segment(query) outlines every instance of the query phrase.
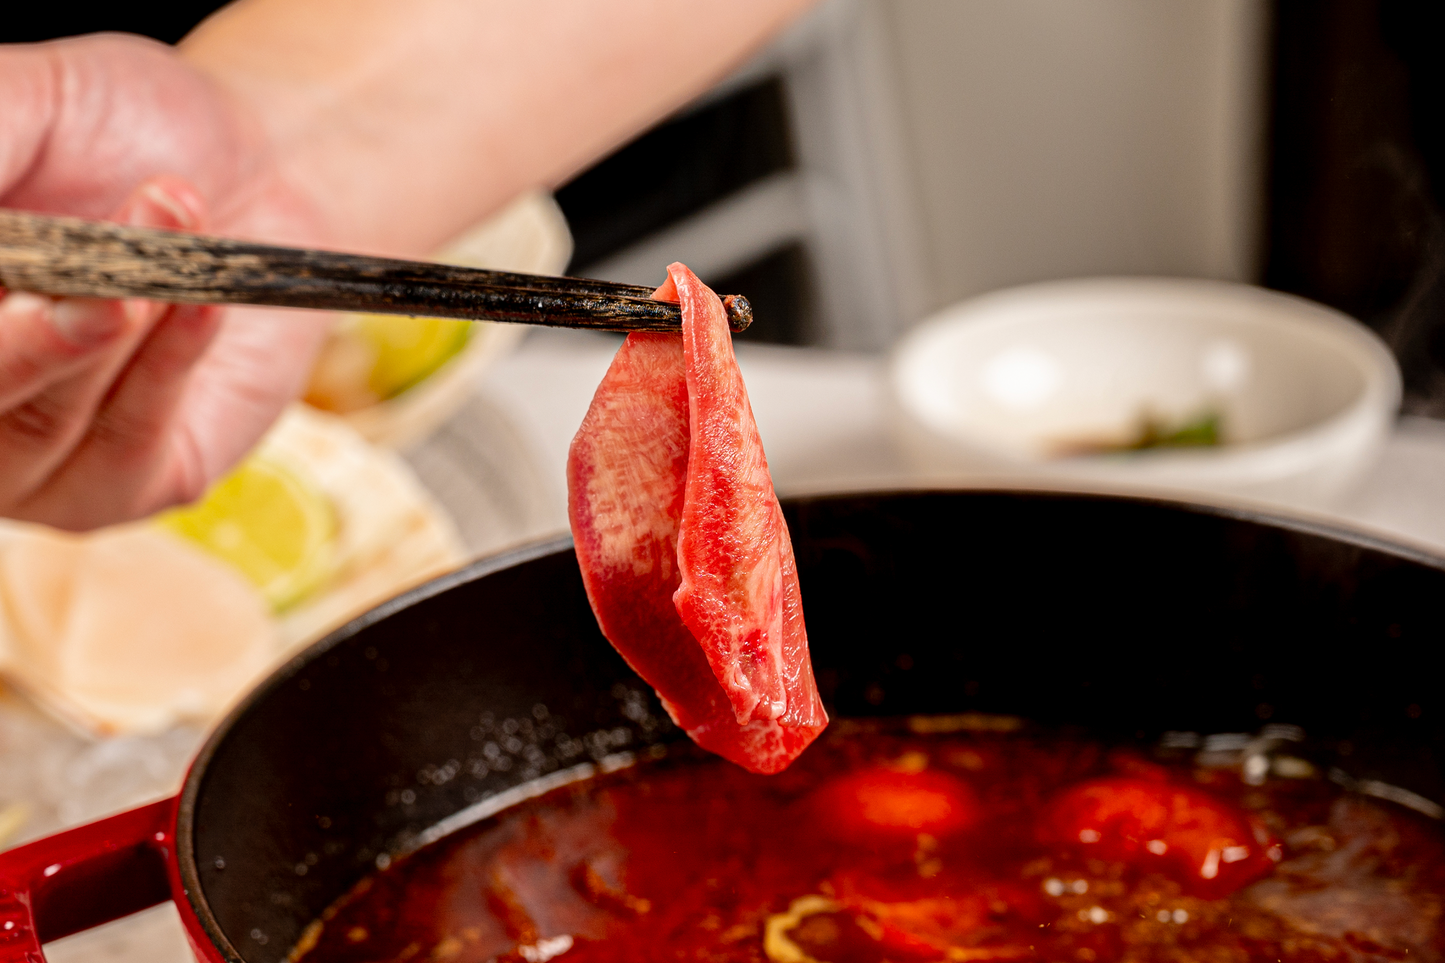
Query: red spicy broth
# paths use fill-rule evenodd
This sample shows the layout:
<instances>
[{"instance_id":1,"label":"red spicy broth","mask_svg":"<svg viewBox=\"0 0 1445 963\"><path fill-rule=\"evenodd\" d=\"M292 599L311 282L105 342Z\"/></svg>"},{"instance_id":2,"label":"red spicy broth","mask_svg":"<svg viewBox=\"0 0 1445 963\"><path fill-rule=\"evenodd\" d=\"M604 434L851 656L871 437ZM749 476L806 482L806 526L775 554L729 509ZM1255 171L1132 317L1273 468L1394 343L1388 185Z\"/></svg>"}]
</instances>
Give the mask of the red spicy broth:
<instances>
[{"instance_id":1,"label":"red spicy broth","mask_svg":"<svg viewBox=\"0 0 1445 963\"><path fill-rule=\"evenodd\" d=\"M362 881L309 928L291 958L311 963L684 960L849 963L1001 960L1098 961L1429 961L1441 958L1445 873L1439 824L1401 807L1341 791L1305 760L1277 755L1261 785L1245 783L1235 754L1113 749L1088 739L1026 731L1008 719L969 717L922 717L901 724L838 722L784 774L758 777L715 758L669 758L562 787L434 843Z\"/></svg>"}]
</instances>

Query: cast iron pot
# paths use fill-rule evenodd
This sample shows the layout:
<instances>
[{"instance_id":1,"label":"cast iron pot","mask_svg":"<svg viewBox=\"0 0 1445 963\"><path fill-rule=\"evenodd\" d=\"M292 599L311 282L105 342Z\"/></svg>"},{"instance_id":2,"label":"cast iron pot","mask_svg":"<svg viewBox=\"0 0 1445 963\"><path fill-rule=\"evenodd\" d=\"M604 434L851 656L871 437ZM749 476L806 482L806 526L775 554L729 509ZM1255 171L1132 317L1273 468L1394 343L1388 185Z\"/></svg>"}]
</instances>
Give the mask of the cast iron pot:
<instances>
[{"instance_id":1,"label":"cast iron pot","mask_svg":"<svg viewBox=\"0 0 1445 963\"><path fill-rule=\"evenodd\" d=\"M1246 513L1144 500L1016 491L829 497L787 505L819 685L834 716L976 711L1022 715L1046 723L1084 725L1106 736L1150 740L1167 730L1255 732L1265 720L1296 724L1338 757L1339 778L1371 779L1440 802L1445 713L1432 663L1445 634L1445 561L1340 531ZM386 604L314 645L274 674L223 722L199 754L179 796L0 854L0 963L42 963L41 943L173 898L201 961L281 962L304 926L365 873L450 826L600 759L678 738L650 693L599 635L569 545L563 540L481 562Z\"/></svg>"}]
</instances>

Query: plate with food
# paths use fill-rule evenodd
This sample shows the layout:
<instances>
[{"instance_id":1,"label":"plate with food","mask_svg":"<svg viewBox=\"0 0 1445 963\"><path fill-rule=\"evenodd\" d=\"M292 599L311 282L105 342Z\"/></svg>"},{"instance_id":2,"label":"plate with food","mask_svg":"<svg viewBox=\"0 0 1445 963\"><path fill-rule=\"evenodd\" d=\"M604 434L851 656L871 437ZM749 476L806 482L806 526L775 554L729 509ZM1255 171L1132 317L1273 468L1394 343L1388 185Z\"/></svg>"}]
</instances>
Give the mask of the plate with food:
<instances>
[{"instance_id":1,"label":"plate with food","mask_svg":"<svg viewBox=\"0 0 1445 963\"><path fill-rule=\"evenodd\" d=\"M470 322L465 320L347 312L340 315L314 367L305 395L308 405L342 416L369 441L400 448L419 441L446 419L475 389L477 379L493 362L507 354L526 333L518 326ZM550 194L532 191L517 198L491 218L444 246L433 258L437 263L548 275L562 273L571 257L572 242L565 218Z\"/></svg>"},{"instance_id":2,"label":"plate with food","mask_svg":"<svg viewBox=\"0 0 1445 963\"><path fill-rule=\"evenodd\" d=\"M890 378L899 438L915 467L935 478L1022 476L1148 489L1253 497L1294 505L1326 506L1347 495L1378 457L1397 414L1402 383L1394 358L1379 337L1354 319L1323 305L1263 288L1201 279L1108 277L1044 282L987 294L942 310L910 332L893 354Z\"/></svg>"}]
</instances>

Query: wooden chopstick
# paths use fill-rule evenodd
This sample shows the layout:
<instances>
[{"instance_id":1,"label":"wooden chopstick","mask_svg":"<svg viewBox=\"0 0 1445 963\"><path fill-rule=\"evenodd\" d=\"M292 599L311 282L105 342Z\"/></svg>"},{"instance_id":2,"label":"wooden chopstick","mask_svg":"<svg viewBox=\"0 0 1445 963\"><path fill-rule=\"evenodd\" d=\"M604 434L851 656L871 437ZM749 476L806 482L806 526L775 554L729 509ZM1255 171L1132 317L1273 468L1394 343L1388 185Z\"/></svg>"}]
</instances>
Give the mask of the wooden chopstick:
<instances>
[{"instance_id":1,"label":"wooden chopstick","mask_svg":"<svg viewBox=\"0 0 1445 963\"><path fill-rule=\"evenodd\" d=\"M0 209L0 287L43 294L108 298L139 298L178 303L245 304L494 321L611 331L680 331L681 315L678 305L651 299L651 288L596 280L503 272L317 250L288 248L200 235ZM724 296L731 329L739 333L751 323L752 310L745 296Z\"/></svg>"}]
</instances>

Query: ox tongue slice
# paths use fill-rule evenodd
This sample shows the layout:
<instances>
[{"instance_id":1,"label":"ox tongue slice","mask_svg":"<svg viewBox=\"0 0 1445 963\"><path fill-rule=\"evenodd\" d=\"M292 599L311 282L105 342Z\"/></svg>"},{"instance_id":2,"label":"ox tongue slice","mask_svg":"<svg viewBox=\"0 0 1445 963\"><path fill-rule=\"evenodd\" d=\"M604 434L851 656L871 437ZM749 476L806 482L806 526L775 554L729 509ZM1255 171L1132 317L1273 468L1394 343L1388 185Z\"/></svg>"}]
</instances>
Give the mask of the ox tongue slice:
<instances>
[{"instance_id":1,"label":"ox tongue slice","mask_svg":"<svg viewBox=\"0 0 1445 963\"><path fill-rule=\"evenodd\" d=\"M743 382L734 356L725 311L717 296L679 263L668 268L684 315L683 342L689 405L690 440L685 495L677 548L682 582L673 598L680 616L700 644L740 723L768 719L805 726L823 723L824 717L812 677L792 549Z\"/></svg>"},{"instance_id":2,"label":"ox tongue slice","mask_svg":"<svg viewBox=\"0 0 1445 963\"><path fill-rule=\"evenodd\" d=\"M721 302L687 268L675 263L657 296L681 302L685 335L632 334L618 352L571 447L568 468L570 518L585 587L603 633L628 662L657 691L672 717L699 745L755 772L776 772L786 767L827 724L810 665L792 550L735 360Z\"/></svg>"}]
</instances>

